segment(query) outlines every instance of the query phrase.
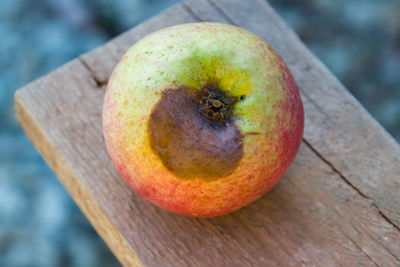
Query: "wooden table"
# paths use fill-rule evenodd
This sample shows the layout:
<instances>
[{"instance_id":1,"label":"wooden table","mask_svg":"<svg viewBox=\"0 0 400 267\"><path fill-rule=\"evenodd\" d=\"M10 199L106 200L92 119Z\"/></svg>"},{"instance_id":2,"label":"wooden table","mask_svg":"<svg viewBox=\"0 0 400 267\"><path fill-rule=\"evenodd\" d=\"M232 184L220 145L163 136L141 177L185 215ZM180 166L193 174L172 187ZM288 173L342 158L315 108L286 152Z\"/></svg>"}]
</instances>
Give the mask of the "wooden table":
<instances>
[{"instance_id":1,"label":"wooden table","mask_svg":"<svg viewBox=\"0 0 400 267\"><path fill-rule=\"evenodd\" d=\"M171 8L100 47L78 58L40 79L19 90L15 95L16 110L24 130L93 225L123 265L174 266L297 266L304 265L327 266L400 266L400 148L398 143L385 131L317 58L313 55L267 3L261 0L189 0ZM266 39L280 54L291 69L300 88L305 108L306 120L304 139L295 161L279 184L258 201L229 215L207 219L194 219L172 214L152 205L130 189L115 170L106 152L102 134L101 113L105 86L112 69L128 47L149 33L170 25L198 21L214 21L239 25Z\"/></svg>"}]
</instances>

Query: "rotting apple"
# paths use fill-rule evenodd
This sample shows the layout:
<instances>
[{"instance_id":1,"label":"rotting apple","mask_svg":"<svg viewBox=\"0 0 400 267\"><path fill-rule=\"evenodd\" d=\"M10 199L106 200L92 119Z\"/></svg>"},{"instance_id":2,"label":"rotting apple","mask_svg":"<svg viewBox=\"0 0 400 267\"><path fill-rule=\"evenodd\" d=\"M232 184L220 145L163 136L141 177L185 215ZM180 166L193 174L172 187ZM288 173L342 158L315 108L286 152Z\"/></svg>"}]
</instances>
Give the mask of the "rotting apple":
<instances>
[{"instance_id":1,"label":"rotting apple","mask_svg":"<svg viewBox=\"0 0 400 267\"><path fill-rule=\"evenodd\" d=\"M230 25L206 22L177 25L152 33L135 44L127 51L113 72L108 84L103 109L103 127L107 149L114 164L121 175L133 189L153 203L172 212L193 217L208 217L229 213L257 199L272 188L284 174L296 155L302 138L304 125L304 112L298 89L290 71L281 58L265 41L249 31Z\"/></svg>"}]
</instances>

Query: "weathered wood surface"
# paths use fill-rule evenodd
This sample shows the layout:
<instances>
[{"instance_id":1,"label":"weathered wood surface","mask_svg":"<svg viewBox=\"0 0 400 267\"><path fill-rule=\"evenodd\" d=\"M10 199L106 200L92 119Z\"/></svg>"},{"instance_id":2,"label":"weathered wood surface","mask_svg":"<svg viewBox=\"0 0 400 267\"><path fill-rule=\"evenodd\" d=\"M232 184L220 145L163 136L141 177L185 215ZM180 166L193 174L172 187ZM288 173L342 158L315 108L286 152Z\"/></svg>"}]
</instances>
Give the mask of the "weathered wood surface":
<instances>
[{"instance_id":1,"label":"weathered wood surface","mask_svg":"<svg viewBox=\"0 0 400 267\"><path fill-rule=\"evenodd\" d=\"M400 146L364 109L318 59L314 57L293 32L263 0L244 1L238 0L191 0L172 7L156 17L127 32L101 47L69 63L43 78L28 85L16 93L15 100L18 116L27 134L96 229L124 266L295 266L304 265L327 266L400 266ZM270 192L251 205L229 215L207 219L194 219L172 214L153 206L130 189L115 170L106 152L101 127L101 113L105 84L116 63L129 46L149 33L167 26L196 21L216 21L238 25L263 37L279 52L291 69L300 88L305 107L306 121L304 140L295 161L279 184Z\"/></svg>"}]
</instances>

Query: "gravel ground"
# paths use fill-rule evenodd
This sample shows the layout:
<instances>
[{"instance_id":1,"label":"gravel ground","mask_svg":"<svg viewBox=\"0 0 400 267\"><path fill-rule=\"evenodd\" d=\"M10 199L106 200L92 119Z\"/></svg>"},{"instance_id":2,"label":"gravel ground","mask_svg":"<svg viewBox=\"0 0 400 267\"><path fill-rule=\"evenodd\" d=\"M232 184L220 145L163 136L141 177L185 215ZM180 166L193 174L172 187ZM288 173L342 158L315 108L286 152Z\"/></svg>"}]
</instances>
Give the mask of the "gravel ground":
<instances>
[{"instance_id":1,"label":"gravel ground","mask_svg":"<svg viewBox=\"0 0 400 267\"><path fill-rule=\"evenodd\" d=\"M85 266L120 266L115 259L25 136L15 118L12 96L16 89L37 78L79 55L93 48L173 4L176 0L85 1L81 0L2 0L0 13L0 100L0 266ZM278 0L269 1L310 48L338 77L374 116L396 139L400 140L400 18L400 2L396 0L377 1L373 0Z\"/></svg>"}]
</instances>

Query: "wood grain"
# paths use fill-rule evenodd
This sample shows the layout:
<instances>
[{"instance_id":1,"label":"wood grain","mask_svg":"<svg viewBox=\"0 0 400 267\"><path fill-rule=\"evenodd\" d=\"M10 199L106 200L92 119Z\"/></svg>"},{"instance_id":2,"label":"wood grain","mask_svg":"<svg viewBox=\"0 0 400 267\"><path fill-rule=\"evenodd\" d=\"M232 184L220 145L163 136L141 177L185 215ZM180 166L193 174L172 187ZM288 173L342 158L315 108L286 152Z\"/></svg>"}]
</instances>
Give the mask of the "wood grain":
<instances>
[{"instance_id":1,"label":"wood grain","mask_svg":"<svg viewBox=\"0 0 400 267\"><path fill-rule=\"evenodd\" d=\"M27 134L96 229L124 266L279 266L313 265L318 266L398 266L400 262L399 199L400 150L398 145L346 90L321 62L312 55L293 32L264 1L206 1L192 0L177 5L106 44L18 91L15 96L16 107L19 119ZM301 89L306 113L306 127L304 141L294 163L281 181L273 190L251 205L229 215L207 219L194 219L172 214L153 206L130 189L114 169L105 149L101 126L101 112L105 83L116 63L129 46L149 33L170 25L204 20L235 24L248 29L263 37L279 52L290 67Z\"/></svg>"}]
</instances>

